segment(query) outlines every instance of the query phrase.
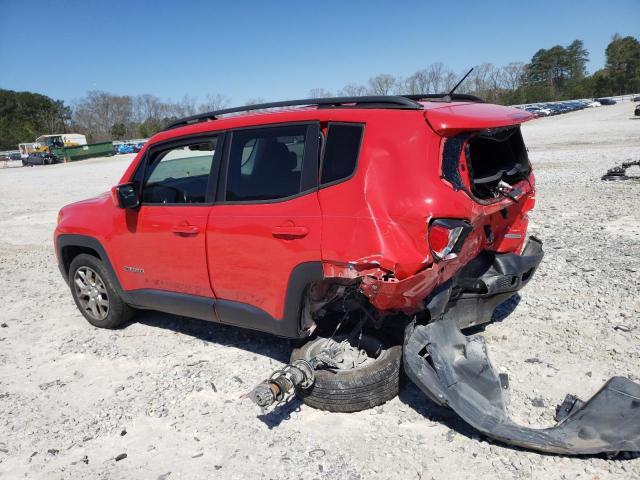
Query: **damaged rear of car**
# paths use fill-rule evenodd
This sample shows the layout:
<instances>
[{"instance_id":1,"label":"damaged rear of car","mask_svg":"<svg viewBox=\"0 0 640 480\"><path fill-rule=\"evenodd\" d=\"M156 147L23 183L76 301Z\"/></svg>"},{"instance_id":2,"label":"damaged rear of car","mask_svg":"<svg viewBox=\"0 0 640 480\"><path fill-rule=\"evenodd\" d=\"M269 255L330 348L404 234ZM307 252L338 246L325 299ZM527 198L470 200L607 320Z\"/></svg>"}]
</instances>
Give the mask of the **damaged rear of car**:
<instances>
[{"instance_id":1,"label":"damaged rear of car","mask_svg":"<svg viewBox=\"0 0 640 480\"><path fill-rule=\"evenodd\" d=\"M530 118L530 114L515 109L475 102L425 102L421 118L389 111L379 123L375 117L367 122L355 172L318 192L323 215L323 280L309 287L302 322L312 332L334 315L337 319L325 336L309 343L315 354L294 353L291 364L258 386L251 396L261 407L282 399L295 389L309 405L335 411L352 411L380 404L395 395L397 384L362 374L386 352L383 344L368 349L372 335L388 343L394 332L404 332L402 359L406 374L433 402L453 408L462 418L484 434L514 445L548 452L577 454L640 449L640 386L627 379L613 378L587 403L570 395L558 409L558 425L541 431L516 425L507 415L501 380L491 365L482 337L464 335L460 330L491 321L495 308L529 283L543 257L542 241L534 237L527 238L528 212L535 206L535 181L519 125ZM349 324L349 332L336 340L336 331ZM390 369L391 360L378 362L381 370ZM343 365L346 358L352 373L351 383Z\"/></svg>"}]
</instances>

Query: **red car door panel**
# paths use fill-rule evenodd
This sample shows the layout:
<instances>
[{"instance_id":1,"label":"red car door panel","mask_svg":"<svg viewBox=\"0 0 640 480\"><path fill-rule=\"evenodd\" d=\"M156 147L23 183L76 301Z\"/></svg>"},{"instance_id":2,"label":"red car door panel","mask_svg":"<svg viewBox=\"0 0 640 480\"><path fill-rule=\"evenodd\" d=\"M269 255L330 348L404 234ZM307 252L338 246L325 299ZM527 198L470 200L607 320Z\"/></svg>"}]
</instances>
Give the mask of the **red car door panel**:
<instances>
[{"instance_id":1,"label":"red car door panel","mask_svg":"<svg viewBox=\"0 0 640 480\"><path fill-rule=\"evenodd\" d=\"M144 289L155 289L195 295L212 297L213 293L210 284L207 268L205 245L205 232L210 206L143 206L137 211L126 211L128 226L122 234L115 236L112 242L117 247L113 250L119 252L116 262L123 289L127 290Z\"/></svg>"},{"instance_id":2,"label":"red car door panel","mask_svg":"<svg viewBox=\"0 0 640 480\"><path fill-rule=\"evenodd\" d=\"M320 260L321 216L316 191L281 203L254 205L219 205L211 208L207 229L207 256L212 283L219 298L249 304L265 311L277 319L282 319L287 285L292 271L299 263Z\"/></svg>"}]
</instances>

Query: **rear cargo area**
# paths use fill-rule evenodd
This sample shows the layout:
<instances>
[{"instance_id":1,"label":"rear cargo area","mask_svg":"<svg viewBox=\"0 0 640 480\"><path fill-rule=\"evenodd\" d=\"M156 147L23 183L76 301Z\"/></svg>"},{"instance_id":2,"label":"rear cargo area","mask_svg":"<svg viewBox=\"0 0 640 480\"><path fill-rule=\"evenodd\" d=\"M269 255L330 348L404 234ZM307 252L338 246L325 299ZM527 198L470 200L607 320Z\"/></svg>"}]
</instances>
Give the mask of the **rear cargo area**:
<instances>
[{"instance_id":1,"label":"rear cargo area","mask_svg":"<svg viewBox=\"0 0 640 480\"><path fill-rule=\"evenodd\" d=\"M470 137L466 142L465 151L466 162L469 173L471 189L475 196L482 199L496 198L499 194L499 187L505 183L510 186L521 180L528 178L531 170L526 149L519 126L493 130L489 130Z\"/></svg>"}]
</instances>

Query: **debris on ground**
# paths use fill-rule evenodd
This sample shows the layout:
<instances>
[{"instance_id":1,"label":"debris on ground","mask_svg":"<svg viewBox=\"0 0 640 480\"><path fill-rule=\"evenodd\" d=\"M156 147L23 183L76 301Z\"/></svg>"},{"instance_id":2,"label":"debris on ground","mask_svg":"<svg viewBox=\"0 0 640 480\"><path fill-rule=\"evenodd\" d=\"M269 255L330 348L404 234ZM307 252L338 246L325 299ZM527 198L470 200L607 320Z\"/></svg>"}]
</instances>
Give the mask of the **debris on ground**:
<instances>
[{"instance_id":1,"label":"debris on ground","mask_svg":"<svg viewBox=\"0 0 640 480\"><path fill-rule=\"evenodd\" d=\"M602 180L612 181L625 180L640 180L640 175L627 175L627 169L633 166L637 166L640 167L640 160L636 161L630 161L622 163L620 166L614 167L608 170L606 174L602 176Z\"/></svg>"}]
</instances>

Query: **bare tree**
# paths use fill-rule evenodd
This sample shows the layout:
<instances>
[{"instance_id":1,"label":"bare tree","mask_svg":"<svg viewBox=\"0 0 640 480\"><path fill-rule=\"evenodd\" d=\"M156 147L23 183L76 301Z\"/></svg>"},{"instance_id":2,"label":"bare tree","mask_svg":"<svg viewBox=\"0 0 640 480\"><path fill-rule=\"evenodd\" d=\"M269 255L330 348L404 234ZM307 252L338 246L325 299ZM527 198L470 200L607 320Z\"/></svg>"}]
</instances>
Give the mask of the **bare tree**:
<instances>
[{"instance_id":1,"label":"bare tree","mask_svg":"<svg viewBox=\"0 0 640 480\"><path fill-rule=\"evenodd\" d=\"M254 105L264 103L267 101L263 98L259 97L252 97L254 98L250 98L245 102L245 106Z\"/></svg>"},{"instance_id":2,"label":"bare tree","mask_svg":"<svg viewBox=\"0 0 640 480\"><path fill-rule=\"evenodd\" d=\"M352 83L343 87L338 93L339 96L345 96L349 97L358 96L365 96L369 94L367 87L359 84Z\"/></svg>"},{"instance_id":3,"label":"bare tree","mask_svg":"<svg viewBox=\"0 0 640 480\"><path fill-rule=\"evenodd\" d=\"M197 111L197 97L192 96L185 94L179 102L173 103L168 103L168 114L173 116L180 117L184 117L194 115Z\"/></svg>"},{"instance_id":4,"label":"bare tree","mask_svg":"<svg viewBox=\"0 0 640 480\"><path fill-rule=\"evenodd\" d=\"M149 94L145 94L134 97L133 105L134 117L136 122L141 123L150 119L158 120L167 116L168 116L170 108L166 103L162 102L159 98Z\"/></svg>"},{"instance_id":5,"label":"bare tree","mask_svg":"<svg viewBox=\"0 0 640 480\"><path fill-rule=\"evenodd\" d=\"M125 127L131 123L133 115L132 102L132 98L127 96L118 96L110 94L106 92L96 90L87 92L86 96L76 102L73 117L74 124L84 133L89 134L93 140L107 140L111 138L111 131L114 125L121 125Z\"/></svg>"},{"instance_id":6,"label":"bare tree","mask_svg":"<svg viewBox=\"0 0 640 480\"><path fill-rule=\"evenodd\" d=\"M454 72L449 70L445 73L444 80L444 87L443 91L448 92L456 85L460 78L463 78Z\"/></svg>"},{"instance_id":7,"label":"bare tree","mask_svg":"<svg viewBox=\"0 0 640 480\"><path fill-rule=\"evenodd\" d=\"M394 76L387 74L381 74L376 76L369 79L370 94L375 95L389 95L392 91L396 84L396 80Z\"/></svg>"},{"instance_id":8,"label":"bare tree","mask_svg":"<svg viewBox=\"0 0 640 480\"><path fill-rule=\"evenodd\" d=\"M209 93L206 97L206 101L198 107L199 112L205 112L219 110L223 109L228 107L230 103L230 99L226 96L218 93L213 95Z\"/></svg>"},{"instance_id":9,"label":"bare tree","mask_svg":"<svg viewBox=\"0 0 640 480\"><path fill-rule=\"evenodd\" d=\"M326 98L334 96L331 92L325 89L321 88L314 88L308 91L308 98Z\"/></svg>"},{"instance_id":10,"label":"bare tree","mask_svg":"<svg viewBox=\"0 0 640 480\"><path fill-rule=\"evenodd\" d=\"M402 93L407 94L420 94L426 92L426 79L424 75L424 70L416 72L410 76L398 83L402 85L401 86Z\"/></svg>"},{"instance_id":11,"label":"bare tree","mask_svg":"<svg viewBox=\"0 0 640 480\"><path fill-rule=\"evenodd\" d=\"M424 92L431 93L439 93L443 92L444 86L444 78L446 70L442 62L439 62L430 64L424 72L426 78L427 86L426 84L427 90Z\"/></svg>"},{"instance_id":12,"label":"bare tree","mask_svg":"<svg viewBox=\"0 0 640 480\"><path fill-rule=\"evenodd\" d=\"M511 62L502 68L505 89L506 88L510 90L515 90L522 84L522 80L525 69L524 70L525 64L522 62Z\"/></svg>"}]
</instances>

